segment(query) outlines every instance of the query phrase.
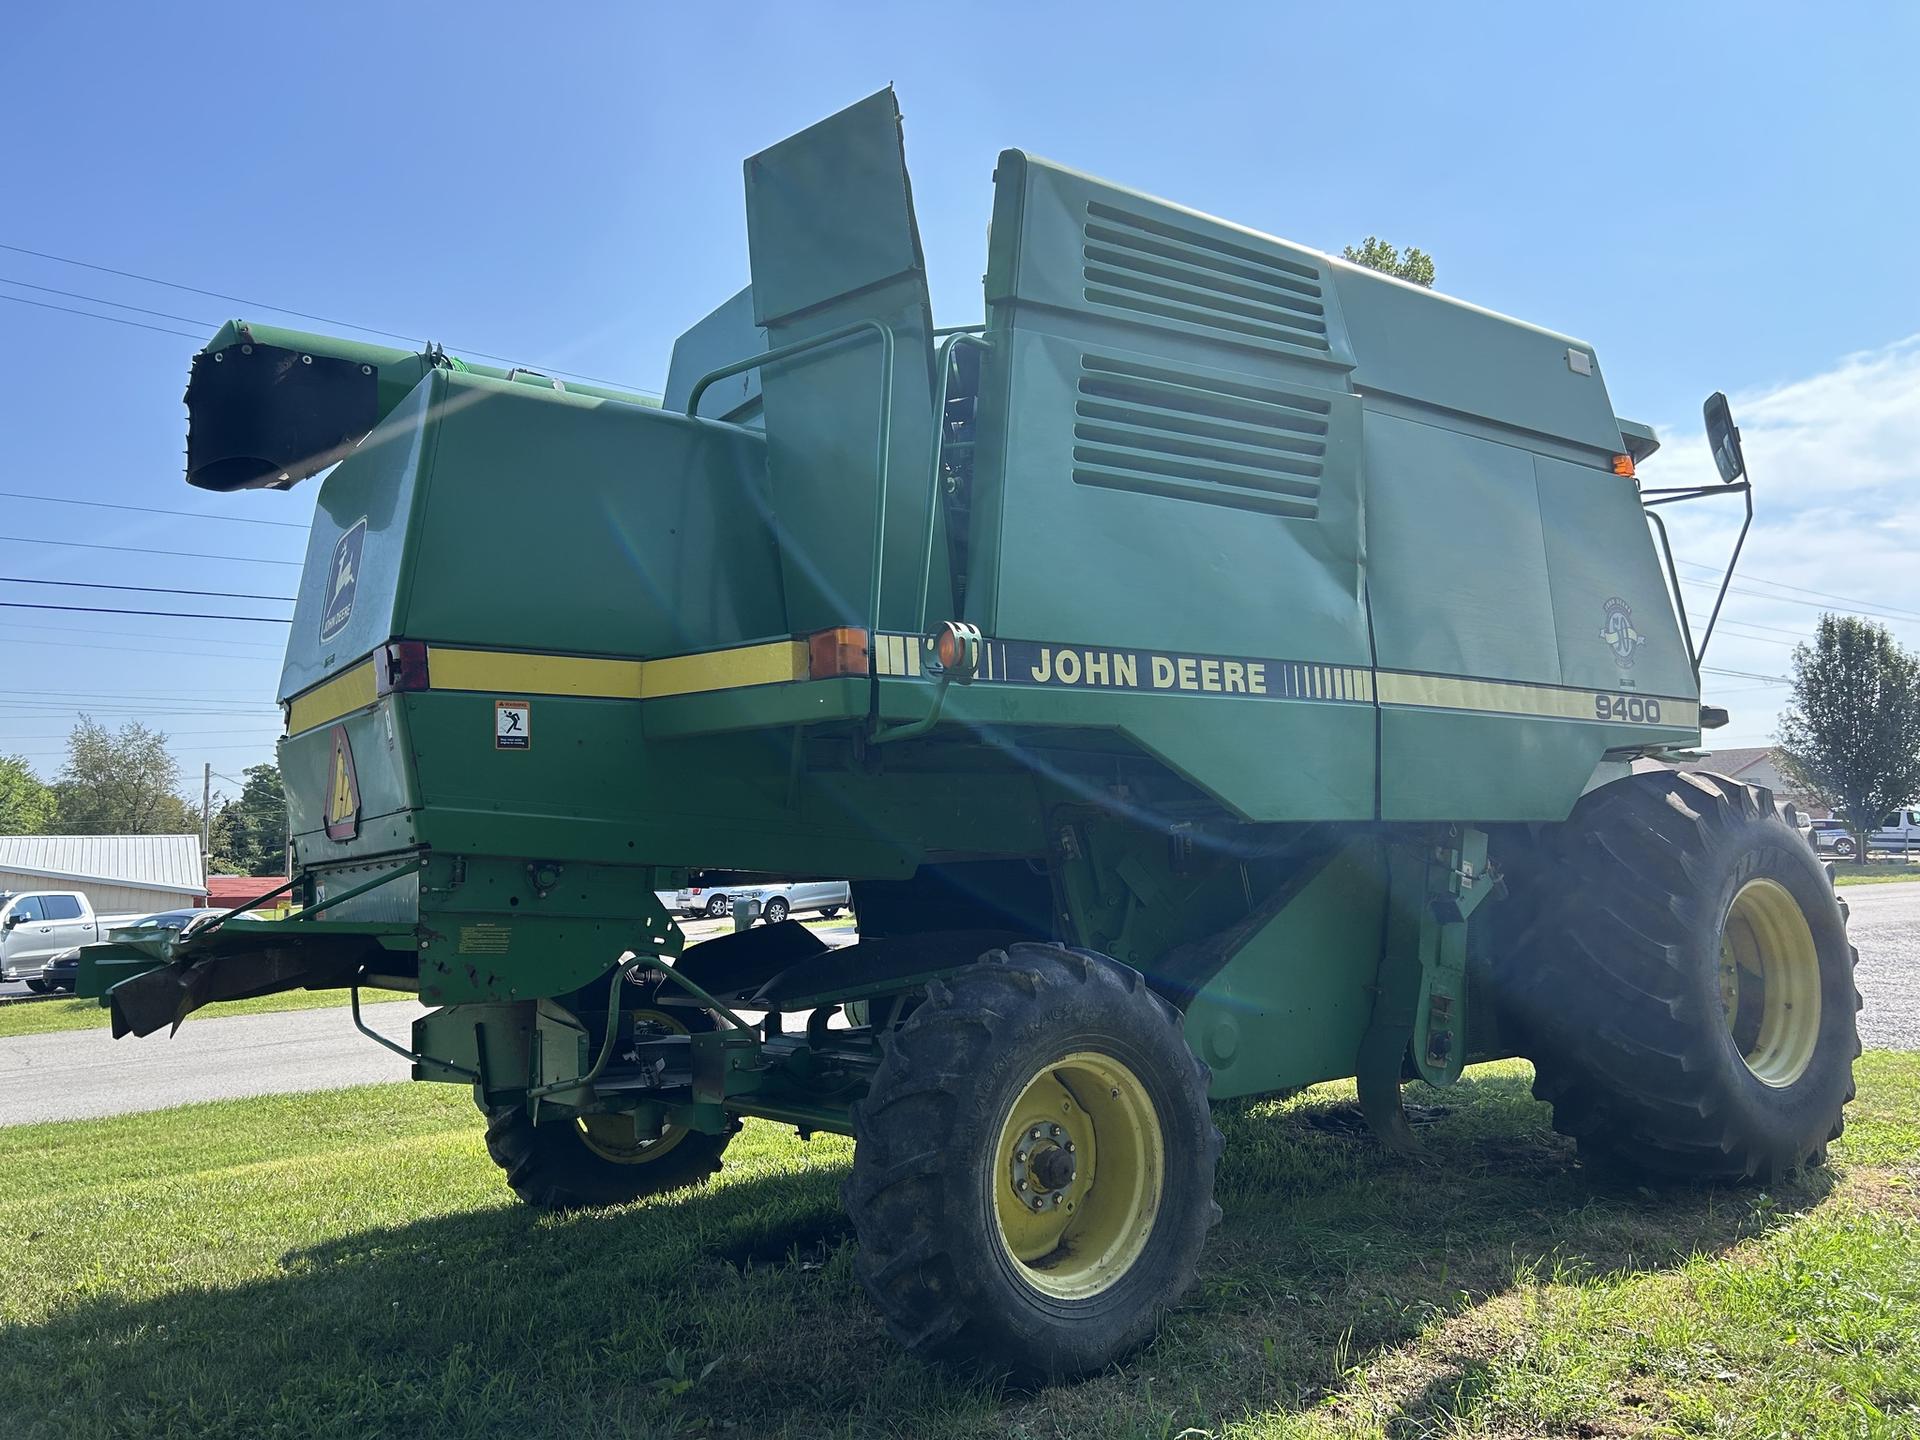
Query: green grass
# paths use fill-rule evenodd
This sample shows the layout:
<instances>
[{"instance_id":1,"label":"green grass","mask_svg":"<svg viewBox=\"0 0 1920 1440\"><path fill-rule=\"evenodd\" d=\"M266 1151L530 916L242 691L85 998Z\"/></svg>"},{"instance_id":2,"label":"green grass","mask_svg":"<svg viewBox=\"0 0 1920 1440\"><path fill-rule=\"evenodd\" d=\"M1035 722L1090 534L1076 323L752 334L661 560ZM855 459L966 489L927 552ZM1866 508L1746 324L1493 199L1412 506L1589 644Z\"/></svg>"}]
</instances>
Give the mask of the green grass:
<instances>
[{"instance_id":1,"label":"green grass","mask_svg":"<svg viewBox=\"0 0 1920 1440\"><path fill-rule=\"evenodd\" d=\"M710 1188L614 1210L550 1217L510 1204L466 1094L448 1086L392 1085L0 1131L0 1177L11 1241L0 1253L0 1436L585 1437L639 1436L1174 1437L1256 1440L1365 1436L1876 1436L1920 1430L1920 1056L1872 1054L1860 1063L1861 1094L1831 1168L1771 1190L1637 1189L1575 1168L1516 1064L1482 1068L1443 1097L1425 1161L1394 1157L1327 1120L1350 1117L1350 1086L1223 1110L1222 1223L1193 1294L1148 1348L1093 1380L1036 1391L911 1361L889 1343L851 1276L852 1241L836 1195L850 1145L750 1122Z\"/></svg>"},{"instance_id":2,"label":"green grass","mask_svg":"<svg viewBox=\"0 0 1920 1440\"><path fill-rule=\"evenodd\" d=\"M1871 862L1833 862L1835 884L1850 885L1907 882L1920 880L1920 867L1906 860Z\"/></svg>"},{"instance_id":3,"label":"green grass","mask_svg":"<svg viewBox=\"0 0 1920 1440\"><path fill-rule=\"evenodd\" d=\"M96 1000L68 998L0 1006L0 1039L53 1032L109 1027L110 1015ZM194 1012L194 1019L347 1005L350 992L340 989L315 991L294 991L258 998L212 1004ZM413 998L410 993L363 988L362 1004Z\"/></svg>"}]
</instances>

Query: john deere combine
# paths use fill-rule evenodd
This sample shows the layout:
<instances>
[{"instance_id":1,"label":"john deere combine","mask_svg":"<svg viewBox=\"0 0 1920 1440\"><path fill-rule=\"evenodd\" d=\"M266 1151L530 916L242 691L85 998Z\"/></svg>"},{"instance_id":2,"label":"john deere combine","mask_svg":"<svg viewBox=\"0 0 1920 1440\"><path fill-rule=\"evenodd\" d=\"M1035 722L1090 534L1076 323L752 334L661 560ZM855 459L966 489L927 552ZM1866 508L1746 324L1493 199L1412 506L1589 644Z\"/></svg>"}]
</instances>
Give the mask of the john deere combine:
<instances>
[{"instance_id":1,"label":"john deere combine","mask_svg":"<svg viewBox=\"0 0 1920 1440\"><path fill-rule=\"evenodd\" d=\"M1657 442L1615 412L1587 345L1010 150L998 159L982 326L935 327L890 91L753 156L744 170L753 282L679 340L664 402L236 321L192 365L188 480L219 491L323 479L281 685L298 912L274 923L234 918L170 947L95 946L83 970L122 1034L160 1031L208 1001L304 987L398 986L433 1006L410 1039L416 1077L471 1086L508 1184L539 1206L621 1203L709 1176L745 1115L856 1138L846 1191L865 1285L902 1344L1061 1375L1098 1367L1141 1340L1191 1281L1215 1208L1212 1101L1353 1076L1374 1127L1403 1144L1402 1080L1447 1086L1475 1059L1522 1054L1584 1155L1682 1177L1768 1176L1821 1158L1851 1093L1856 1001L1843 918L1823 869L1758 788L1630 764L1701 742L1697 650L1645 508L1706 492L1643 492L1633 472ZM689 946L654 894L693 868L852 878L860 940L836 951L791 921ZM1748 493L1724 401L1708 413L1727 493Z\"/></svg>"}]
</instances>

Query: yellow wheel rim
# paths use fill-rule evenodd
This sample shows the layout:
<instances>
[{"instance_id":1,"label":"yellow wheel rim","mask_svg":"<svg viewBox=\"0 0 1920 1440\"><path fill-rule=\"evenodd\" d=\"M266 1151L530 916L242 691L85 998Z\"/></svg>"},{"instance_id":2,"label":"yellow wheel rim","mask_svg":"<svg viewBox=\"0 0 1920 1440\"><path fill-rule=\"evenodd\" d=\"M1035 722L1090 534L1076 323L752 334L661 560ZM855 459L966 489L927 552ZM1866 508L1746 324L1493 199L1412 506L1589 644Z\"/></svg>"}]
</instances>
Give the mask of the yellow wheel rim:
<instances>
[{"instance_id":1,"label":"yellow wheel rim","mask_svg":"<svg viewBox=\"0 0 1920 1440\"><path fill-rule=\"evenodd\" d=\"M1719 989L1727 1026L1748 1069L1766 1085L1785 1088L1798 1080L1811 1064L1820 1031L1821 995L1819 956L1807 920L1791 894L1775 880L1753 879L1736 893L1721 931Z\"/></svg>"},{"instance_id":2,"label":"yellow wheel rim","mask_svg":"<svg viewBox=\"0 0 1920 1440\"><path fill-rule=\"evenodd\" d=\"M687 1126L665 1125L659 1136L645 1139L637 1137L631 1116L622 1114L597 1114L577 1117L576 1124L585 1147L594 1154L613 1163L632 1165L646 1164L658 1160L678 1145L691 1132ZM636 1033L646 1030L677 1034L689 1034L686 1025L677 1018L657 1010L641 1010L633 1012Z\"/></svg>"},{"instance_id":3,"label":"yellow wheel rim","mask_svg":"<svg viewBox=\"0 0 1920 1440\"><path fill-rule=\"evenodd\" d=\"M1048 1065L1027 1083L1004 1118L994 1156L992 1191L999 1238L1017 1273L1032 1287L1054 1298L1083 1299L1099 1294L1119 1281L1144 1251L1160 1207L1164 1173L1164 1146L1158 1115L1144 1086L1128 1067L1107 1055L1078 1051Z\"/></svg>"}]
</instances>

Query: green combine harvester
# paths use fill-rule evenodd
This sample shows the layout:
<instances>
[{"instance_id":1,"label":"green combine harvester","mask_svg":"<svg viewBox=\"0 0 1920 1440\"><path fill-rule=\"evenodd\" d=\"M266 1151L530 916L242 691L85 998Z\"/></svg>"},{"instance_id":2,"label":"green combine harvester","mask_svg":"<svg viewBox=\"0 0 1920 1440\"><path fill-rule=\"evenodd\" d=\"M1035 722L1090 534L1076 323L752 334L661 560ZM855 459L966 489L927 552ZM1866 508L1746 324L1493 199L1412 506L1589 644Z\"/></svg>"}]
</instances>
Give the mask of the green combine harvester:
<instances>
[{"instance_id":1,"label":"green combine harvester","mask_svg":"<svg viewBox=\"0 0 1920 1440\"><path fill-rule=\"evenodd\" d=\"M1012 150L998 157L982 326L935 327L892 92L875 95L745 162L752 282L678 340L664 401L236 321L193 359L187 479L208 489L285 488L325 469L281 683L296 912L273 922L234 917L173 944L91 946L81 976L123 1034L162 1031L208 1002L307 987L403 988L432 1006L404 1048L416 1078L471 1086L506 1182L536 1206L616 1205L706 1179L747 1116L856 1140L845 1191L864 1285L902 1345L1055 1376L1094 1370L1143 1340L1192 1281L1216 1207L1213 1102L1354 1076L1364 1114L1387 1142L1408 1145L1401 1083L1452 1084L1472 1061L1520 1054L1583 1156L1676 1177L1767 1178L1822 1159L1851 1095L1857 1001L1844 916L1825 870L1760 789L1706 774L1633 773L1636 758L1689 753L1724 715L1699 704L1699 662L1655 506L1749 490L1736 431L1718 395L1706 418L1725 486L1645 491L1633 475L1654 434L1616 416L1589 346ZM859 942L834 950L798 922L756 926L690 947L655 892L711 871L852 880Z\"/></svg>"}]
</instances>

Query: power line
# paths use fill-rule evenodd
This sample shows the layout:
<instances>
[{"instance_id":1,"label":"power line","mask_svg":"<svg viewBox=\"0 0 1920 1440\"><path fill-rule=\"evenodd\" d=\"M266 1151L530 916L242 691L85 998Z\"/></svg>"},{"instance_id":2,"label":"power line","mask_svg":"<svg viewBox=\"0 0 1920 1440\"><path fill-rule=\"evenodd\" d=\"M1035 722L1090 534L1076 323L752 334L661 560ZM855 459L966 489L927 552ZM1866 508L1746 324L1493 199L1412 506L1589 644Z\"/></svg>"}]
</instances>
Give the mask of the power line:
<instances>
[{"instance_id":1,"label":"power line","mask_svg":"<svg viewBox=\"0 0 1920 1440\"><path fill-rule=\"evenodd\" d=\"M167 731L168 738L217 737L250 736L259 733L254 730L214 730L210 731ZM68 734L38 734L0 737L0 747L22 741L60 740L68 738ZM216 778L232 778L219 776L216 771Z\"/></svg>"},{"instance_id":2,"label":"power line","mask_svg":"<svg viewBox=\"0 0 1920 1440\"><path fill-rule=\"evenodd\" d=\"M185 612L157 611L123 608L56 605L25 602L0 601L0 608L13 608L44 611L143 616L158 618L188 618L256 623L291 624L291 617L261 617L226 615L204 612Z\"/></svg>"},{"instance_id":3,"label":"power line","mask_svg":"<svg viewBox=\"0 0 1920 1440\"><path fill-rule=\"evenodd\" d=\"M1770 586L1845 604L1851 606L1866 606L1880 603L1794 585L1753 575L1742 574L1741 578L1750 583ZM1697 562L1680 561L1683 566L1716 575L1724 573L1712 567ZM1904 615L1883 617L1920 620L1920 615L1909 612ZM1687 584L1699 585L1705 582L1686 581ZM1763 596L1759 598L1781 599L1785 597ZM1738 590L1735 586L1735 593L1751 593Z\"/></svg>"},{"instance_id":4,"label":"power line","mask_svg":"<svg viewBox=\"0 0 1920 1440\"><path fill-rule=\"evenodd\" d=\"M0 498L118 510L194 519L198 521L220 521L228 523L241 523L307 530L308 526L299 522L273 520L255 517L234 516L207 512L93 501L26 493L0 491Z\"/></svg>"},{"instance_id":5,"label":"power line","mask_svg":"<svg viewBox=\"0 0 1920 1440\"><path fill-rule=\"evenodd\" d=\"M197 334L144 323L116 316L103 315L92 312L11 295L0 294L0 299L21 304L164 334L174 335L196 341L203 338Z\"/></svg>"},{"instance_id":6,"label":"power line","mask_svg":"<svg viewBox=\"0 0 1920 1440\"><path fill-rule=\"evenodd\" d=\"M8 576L0 576L0 583L12 583L109 590L143 593L181 595L205 598L225 598L272 601L292 603L297 597L233 592L143 586Z\"/></svg>"},{"instance_id":7,"label":"power line","mask_svg":"<svg viewBox=\"0 0 1920 1440\"><path fill-rule=\"evenodd\" d=\"M1734 585L1728 587L1728 593L1763 599L1778 603L1792 604L1829 612L1832 606L1811 600L1802 600L1791 596L1775 594ZM1851 613L1861 616L1903 622L1920 622L1920 614L1888 612L1864 608L1866 602L1856 602L1839 597L1832 597L1852 607ZM1703 590L1717 591L1720 587L1714 582L1683 579L1680 584Z\"/></svg>"},{"instance_id":8,"label":"power line","mask_svg":"<svg viewBox=\"0 0 1920 1440\"><path fill-rule=\"evenodd\" d=\"M0 540L16 543L90 549L123 553L161 555L177 558L267 564L298 568L305 562L267 559L256 557L181 551L152 547L115 546L91 542L78 542L18 536L0 536Z\"/></svg>"},{"instance_id":9,"label":"power line","mask_svg":"<svg viewBox=\"0 0 1920 1440\"><path fill-rule=\"evenodd\" d=\"M115 629L86 625L11 624L3 632L9 636L25 631L58 636L106 636L141 639L145 641L172 640L193 643L213 643L221 646L283 654L285 646L273 641L251 641L194 633Z\"/></svg>"},{"instance_id":10,"label":"power line","mask_svg":"<svg viewBox=\"0 0 1920 1440\"><path fill-rule=\"evenodd\" d=\"M424 345L429 342L425 338L363 325L257 301L116 268L0 242L0 249L37 258L122 277L240 305L253 309L261 309L361 332L405 341L411 345ZM549 372L553 374L604 384L651 396L653 392L640 390L624 382L546 366L530 366L506 356L445 342L446 347L482 358L498 360L509 365ZM112 319L116 317L96 316L92 318Z\"/></svg>"},{"instance_id":11,"label":"power line","mask_svg":"<svg viewBox=\"0 0 1920 1440\"><path fill-rule=\"evenodd\" d=\"M16 280L9 277L0 277L0 283L103 305L164 319L202 326L209 325L207 321L148 309L99 297Z\"/></svg>"}]
</instances>

